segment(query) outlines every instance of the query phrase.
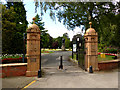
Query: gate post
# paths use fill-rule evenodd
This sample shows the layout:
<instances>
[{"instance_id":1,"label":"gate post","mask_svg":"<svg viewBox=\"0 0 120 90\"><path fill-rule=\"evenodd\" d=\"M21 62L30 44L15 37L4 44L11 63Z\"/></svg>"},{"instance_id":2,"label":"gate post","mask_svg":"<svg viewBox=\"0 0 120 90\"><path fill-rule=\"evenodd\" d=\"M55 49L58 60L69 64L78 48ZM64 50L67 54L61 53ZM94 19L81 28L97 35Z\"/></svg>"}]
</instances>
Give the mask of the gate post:
<instances>
[{"instance_id":1,"label":"gate post","mask_svg":"<svg viewBox=\"0 0 120 90\"><path fill-rule=\"evenodd\" d=\"M95 32L94 28L91 28L91 26L92 22L89 22L90 26L89 30L88 28L84 36L85 40L85 49L86 53L85 60L85 69L89 71L89 67L92 66L93 70L93 71L98 70L99 70L98 67L98 50L97 52L98 48L97 50L98 46L98 35L96 31Z\"/></svg>"},{"instance_id":2,"label":"gate post","mask_svg":"<svg viewBox=\"0 0 120 90\"><path fill-rule=\"evenodd\" d=\"M27 52L26 57L27 55L27 67L26 76L37 76L38 75L38 71L41 66L40 65L40 52L41 54L40 49L40 30L38 26L34 23L32 25L31 24L27 30ZM32 19L35 20L35 18ZM35 22L34 20L33 22Z\"/></svg>"}]
</instances>

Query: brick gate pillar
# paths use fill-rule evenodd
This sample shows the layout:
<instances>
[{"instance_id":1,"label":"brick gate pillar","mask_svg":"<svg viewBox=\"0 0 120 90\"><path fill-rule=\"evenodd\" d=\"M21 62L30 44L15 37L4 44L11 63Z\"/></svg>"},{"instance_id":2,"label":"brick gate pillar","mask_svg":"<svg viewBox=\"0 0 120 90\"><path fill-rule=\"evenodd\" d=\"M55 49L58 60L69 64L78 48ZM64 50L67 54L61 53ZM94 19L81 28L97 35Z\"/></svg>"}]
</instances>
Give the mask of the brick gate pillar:
<instances>
[{"instance_id":1,"label":"brick gate pillar","mask_svg":"<svg viewBox=\"0 0 120 90\"><path fill-rule=\"evenodd\" d=\"M86 53L85 58L85 69L89 71L89 67L92 66L93 70L94 72L94 70L98 70L98 50L97 52L98 48L98 35L96 31L95 32L94 28L91 28L91 26L92 22L89 22L90 26L89 30L88 28L84 36L85 40L85 49Z\"/></svg>"},{"instance_id":2,"label":"brick gate pillar","mask_svg":"<svg viewBox=\"0 0 120 90\"><path fill-rule=\"evenodd\" d=\"M40 49L40 30L38 26L34 23L32 25L31 24L27 30L27 55L26 53L27 59L27 67L26 76L37 76L38 75L38 71L40 67L40 52L41 54ZM32 19L35 20L35 18Z\"/></svg>"}]
</instances>

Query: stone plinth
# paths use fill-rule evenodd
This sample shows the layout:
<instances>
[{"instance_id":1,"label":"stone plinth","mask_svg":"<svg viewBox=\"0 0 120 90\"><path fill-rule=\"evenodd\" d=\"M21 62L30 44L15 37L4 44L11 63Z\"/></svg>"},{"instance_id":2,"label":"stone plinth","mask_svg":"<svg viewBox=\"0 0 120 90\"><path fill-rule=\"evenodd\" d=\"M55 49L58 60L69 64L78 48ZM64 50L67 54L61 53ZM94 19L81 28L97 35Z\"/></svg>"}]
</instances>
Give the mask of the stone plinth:
<instances>
[{"instance_id":1,"label":"stone plinth","mask_svg":"<svg viewBox=\"0 0 120 90\"><path fill-rule=\"evenodd\" d=\"M92 28L91 29L91 25L89 29L88 28L84 36L85 40L85 49L86 53L85 58L85 69L89 71L89 67L92 66L93 70L98 70L98 50L97 52L98 48L98 36L96 31ZM90 25L92 24L91 22Z\"/></svg>"},{"instance_id":2,"label":"stone plinth","mask_svg":"<svg viewBox=\"0 0 120 90\"><path fill-rule=\"evenodd\" d=\"M65 52L65 44L62 44L62 48L61 46L63 52L64 50Z\"/></svg>"},{"instance_id":3,"label":"stone plinth","mask_svg":"<svg viewBox=\"0 0 120 90\"><path fill-rule=\"evenodd\" d=\"M35 24L32 24L27 30L27 55L26 53L27 59L27 64L28 62L27 67L26 76L37 76L38 75L38 71L40 67L40 52L41 54L40 49L40 31L39 27Z\"/></svg>"}]
</instances>

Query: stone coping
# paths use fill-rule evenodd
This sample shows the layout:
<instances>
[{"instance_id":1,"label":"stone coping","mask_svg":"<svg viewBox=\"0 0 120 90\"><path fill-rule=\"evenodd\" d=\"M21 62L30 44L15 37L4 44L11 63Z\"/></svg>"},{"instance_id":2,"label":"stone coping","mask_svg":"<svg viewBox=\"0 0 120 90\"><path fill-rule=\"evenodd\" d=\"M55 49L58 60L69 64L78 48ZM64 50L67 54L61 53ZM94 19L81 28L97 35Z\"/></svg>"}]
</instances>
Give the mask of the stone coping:
<instances>
[{"instance_id":1,"label":"stone coping","mask_svg":"<svg viewBox=\"0 0 120 90\"><path fill-rule=\"evenodd\" d=\"M0 64L0 67L4 67L13 66L20 66L27 65L27 63L12 63L8 64Z\"/></svg>"},{"instance_id":2,"label":"stone coping","mask_svg":"<svg viewBox=\"0 0 120 90\"><path fill-rule=\"evenodd\" d=\"M118 62L120 61L120 59L115 59L117 60L112 60L104 61L100 61L97 63L107 63Z\"/></svg>"}]
</instances>

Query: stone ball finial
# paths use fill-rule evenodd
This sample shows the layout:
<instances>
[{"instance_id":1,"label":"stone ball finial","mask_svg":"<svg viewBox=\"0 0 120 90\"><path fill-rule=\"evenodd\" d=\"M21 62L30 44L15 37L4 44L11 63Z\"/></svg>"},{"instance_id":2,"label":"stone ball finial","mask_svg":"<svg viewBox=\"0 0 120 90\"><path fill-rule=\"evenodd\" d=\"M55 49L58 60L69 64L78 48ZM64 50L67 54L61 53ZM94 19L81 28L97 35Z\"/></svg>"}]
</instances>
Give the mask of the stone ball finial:
<instances>
[{"instance_id":1,"label":"stone ball finial","mask_svg":"<svg viewBox=\"0 0 120 90\"><path fill-rule=\"evenodd\" d=\"M33 24L32 24L27 28L30 29L35 29L39 30L38 24L37 26L35 23L35 19L37 18L33 17L32 20L33 20Z\"/></svg>"},{"instance_id":2,"label":"stone ball finial","mask_svg":"<svg viewBox=\"0 0 120 90\"><path fill-rule=\"evenodd\" d=\"M37 18L33 17L33 21L34 20Z\"/></svg>"},{"instance_id":3,"label":"stone ball finial","mask_svg":"<svg viewBox=\"0 0 120 90\"><path fill-rule=\"evenodd\" d=\"M90 25L92 25L92 22L89 22Z\"/></svg>"},{"instance_id":4,"label":"stone ball finial","mask_svg":"<svg viewBox=\"0 0 120 90\"><path fill-rule=\"evenodd\" d=\"M90 26L91 29L92 22L89 22Z\"/></svg>"},{"instance_id":5,"label":"stone ball finial","mask_svg":"<svg viewBox=\"0 0 120 90\"><path fill-rule=\"evenodd\" d=\"M86 31L86 35L96 35L96 33L95 29L91 27L92 23L93 22L89 22L90 28L89 27Z\"/></svg>"},{"instance_id":6,"label":"stone ball finial","mask_svg":"<svg viewBox=\"0 0 120 90\"><path fill-rule=\"evenodd\" d=\"M35 19L37 18L33 17L33 23L35 23Z\"/></svg>"}]
</instances>

